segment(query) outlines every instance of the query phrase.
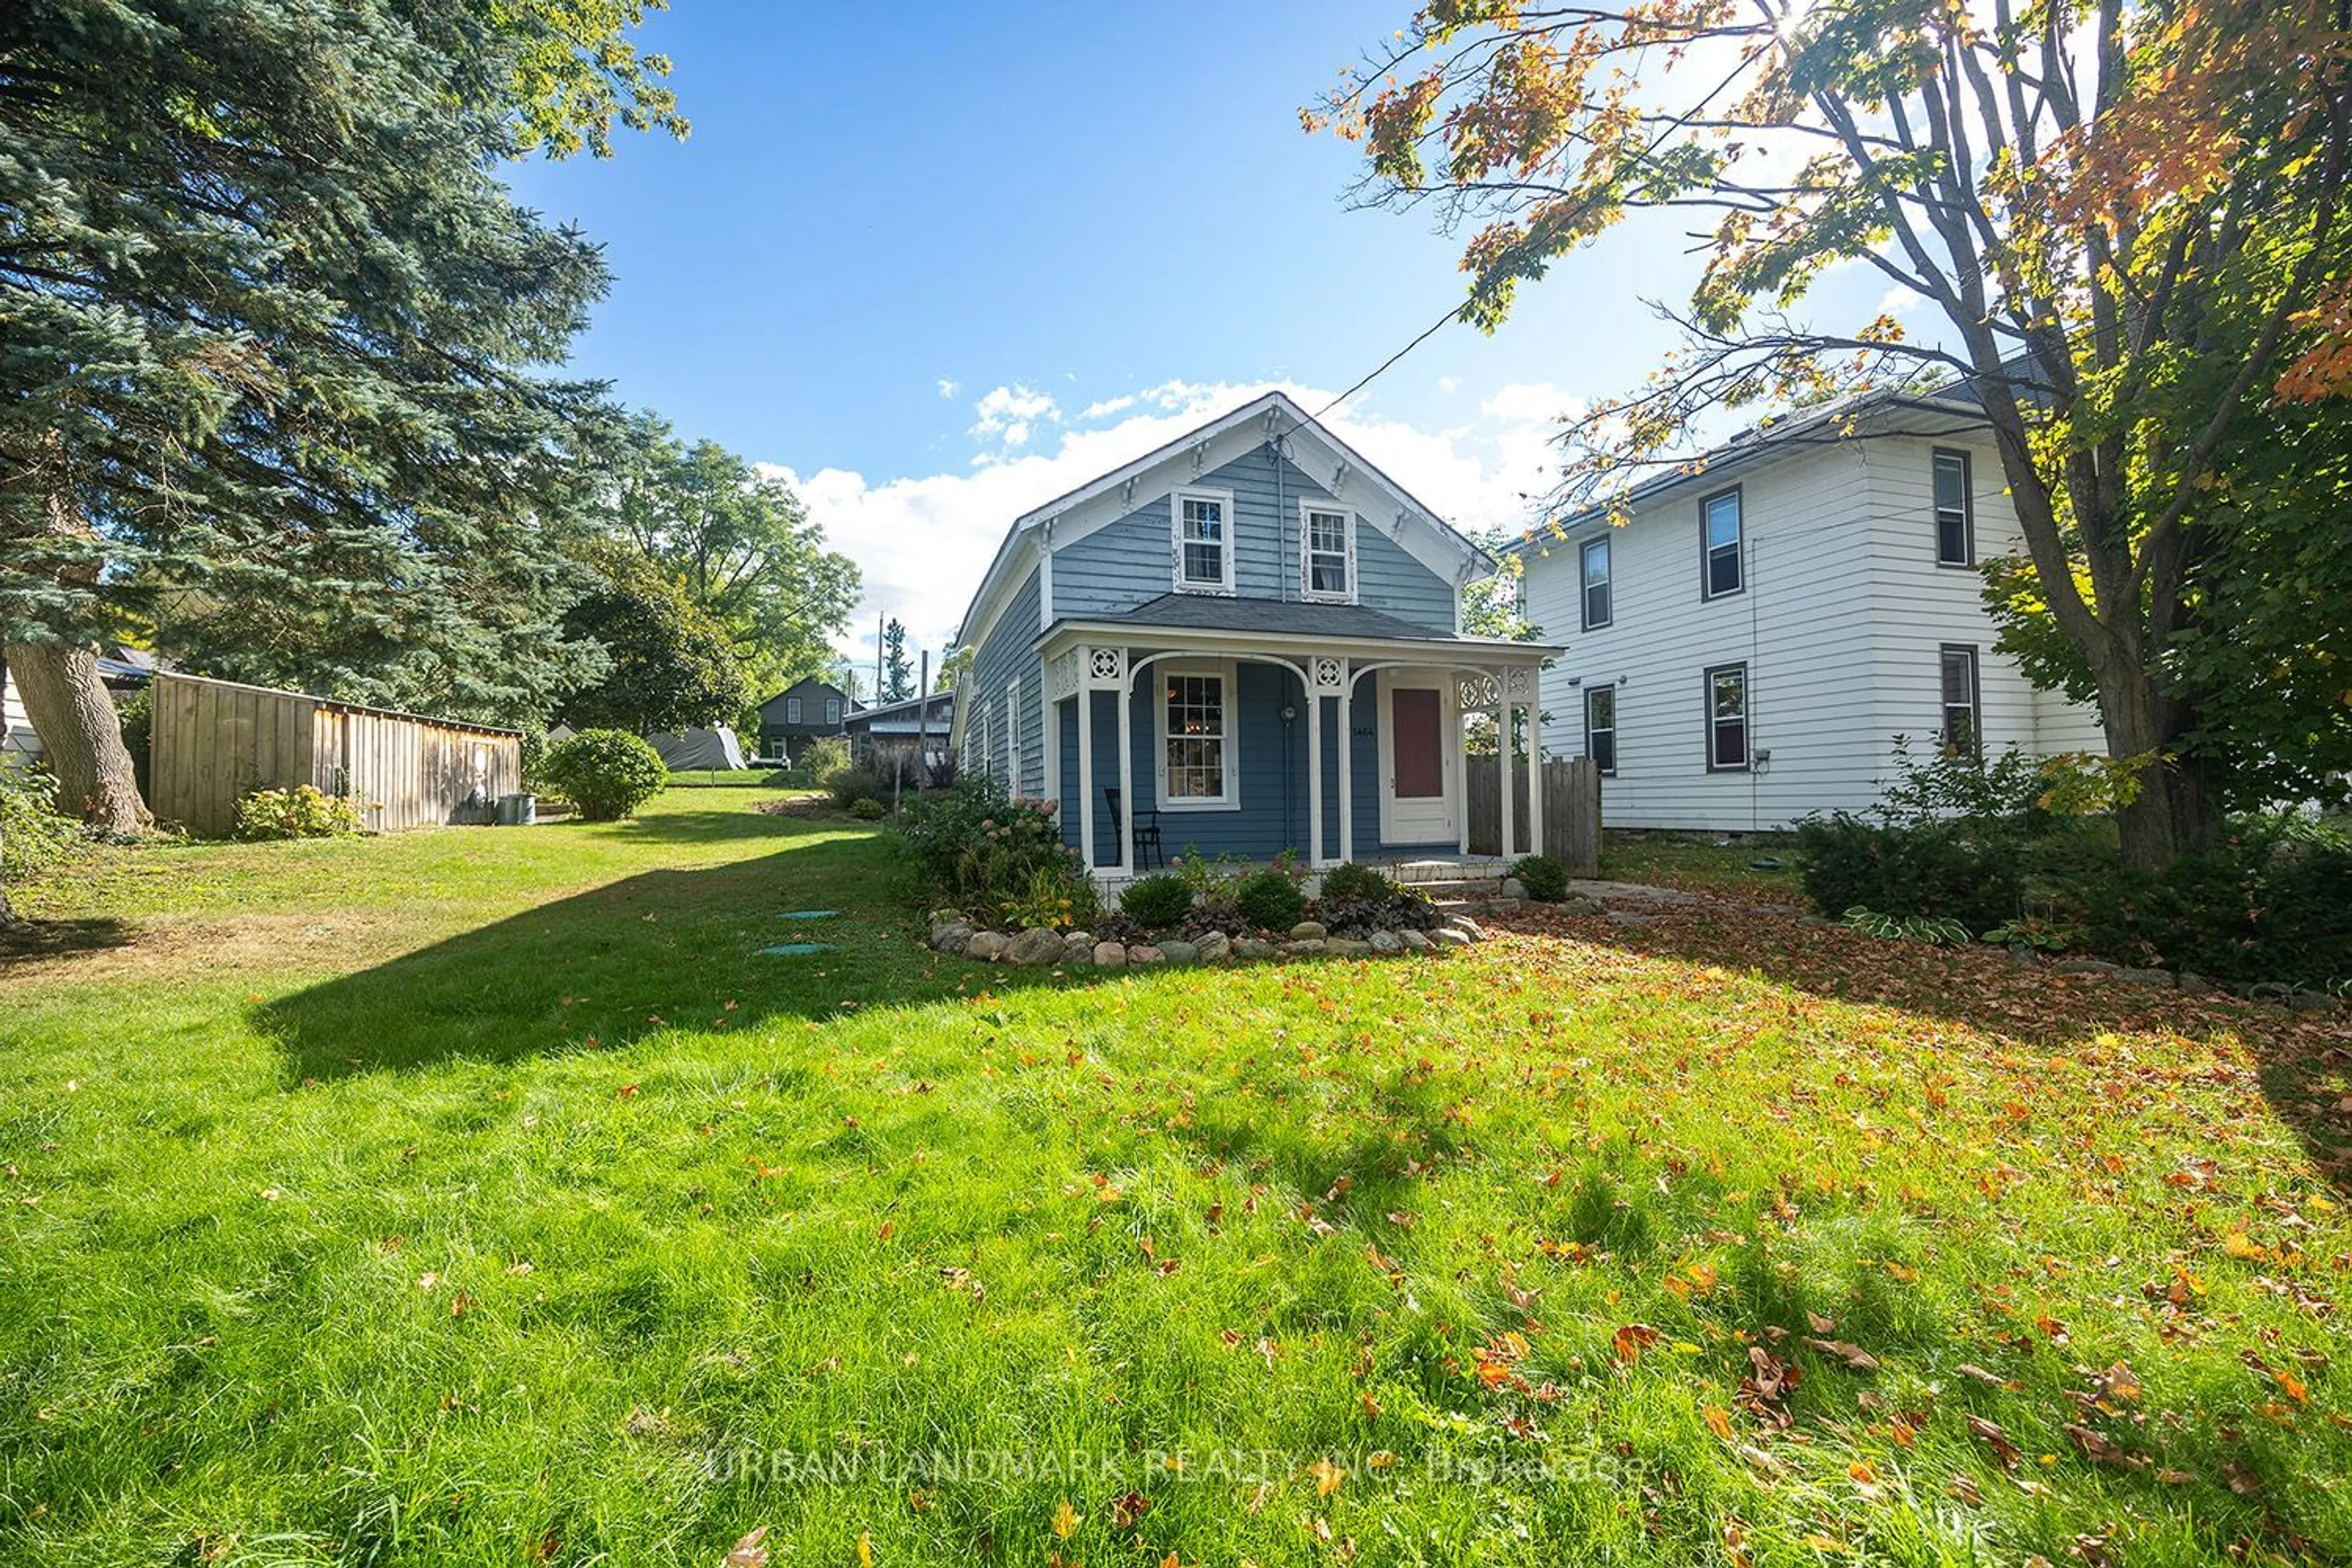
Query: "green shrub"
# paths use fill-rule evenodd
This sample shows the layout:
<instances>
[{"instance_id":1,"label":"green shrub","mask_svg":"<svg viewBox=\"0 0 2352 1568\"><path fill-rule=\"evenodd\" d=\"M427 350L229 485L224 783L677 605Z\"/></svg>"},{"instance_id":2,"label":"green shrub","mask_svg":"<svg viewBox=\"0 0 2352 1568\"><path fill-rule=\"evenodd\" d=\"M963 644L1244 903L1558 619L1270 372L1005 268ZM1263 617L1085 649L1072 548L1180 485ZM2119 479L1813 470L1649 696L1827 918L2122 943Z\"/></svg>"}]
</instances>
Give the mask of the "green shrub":
<instances>
[{"instance_id":1,"label":"green shrub","mask_svg":"<svg viewBox=\"0 0 2352 1568\"><path fill-rule=\"evenodd\" d=\"M536 793L544 782L544 767L550 743L544 731L535 729L525 729L520 740L520 775L519 787L525 792Z\"/></svg>"},{"instance_id":2,"label":"green shrub","mask_svg":"<svg viewBox=\"0 0 2352 1568\"><path fill-rule=\"evenodd\" d=\"M1930 945L1965 945L1972 939L1969 929L1952 919L1920 916L1890 916L1859 905L1845 910L1841 922L1845 926L1882 939L1912 941Z\"/></svg>"},{"instance_id":3,"label":"green shrub","mask_svg":"<svg viewBox=\"0 0 2352 1568\"><path fill-rule=\"evenodd\" d=\"M879 798L889 787L880 776L868 771L856 768L844 768L817 775L819 787L824 790L836 806L846 809L861 799Z\"/></svg>"},{"instance_id":4,"label":"green shrub","mask_svg":"<svg viewBox=\"0 0 2352 1568\"><path fill-rule=\"evenodd\" d=\"M1228 904L1249 872L1247 863L1227 852L1212 860L1190 844L1171 867L1171 872L1191 888L1201 904Z\"/></svg>"},{"instance_id":5,"label":"green shrub","mask_svg":"<svg viewBox=\"0 0 2352 1568\"><path fill-rule=\"evenodd\" d=\"M851 755L847 739L842 736L828 736L811 741L803 750L796 766L820 784L831 774L848 771L851 765Z\"/></svg>"},{"instance_id":6,"label":"green shrub","mask_svg":"<svg viewBox=\"0 0 2352 1568\"><path fill-rule=\"evenodd\" d=\"M307 784L289 789L257 790L246 794L236 801L233 837L241 841L290 840L357 836L364 831L364 823L357 804L346 796L330 795Z\"/></svg>"},{"instance_id":7,"label":"green shrub","mask_svg":"<svg viewBox=\"0 0 2352 1568\"><path fill-rule=\"evenodd\" d=\"M1075 850L1064 845L1055 801L1013 801L996 780L977 773L947 787L908 795L897 820L897 831L924 896L931 902L951 905L990 921L1003 918L1008 909L1035 896L1041 871L1052 877L1074 909L1088 908L1095 893Z\"/></svg>"},{"instance_id":8,"label":"green shrub","mask_svg":"<svg viewBox=\"0 0 2352 1568\"><path fill-rule=\"evenodd\" d=\"M1093 922L1100 913L1099 896L1091 879L1078 873L1073 865L1039 866L1032 874L1029 885L1002 900L997 912L1008 929L1045 928L1068 931Z\"/></svg>"},{"instance_id":9,"label":"green shrub","mask_svg":"<svg viewBox=\"0 0 2352 1568\"><path fill-rule=\"evenodd\" d=\"M57 809L55 804L56 782L47 770L37 764L22 766L0 763L0 871L11 881L47 868L63 858L83 835L80 823Z\"/></svg>"},{"instance_id":10,"label":"green shrub","mask_svg":"<svg viewBox=\"0 0 2352 1568\"><path fill-rule=\"evenodd\" d=\"M1390 879L1375 868L1354 862L1348 862L1330 868L1322 877L1320 897L1326 903L1359 900L1381 900L1390 897L1394 889Z\"/></svg>"},{"instance_id":11,"label":"green shrub","mask_svg":"<svg viewBox=\"0 0 2352 1568\"><path fill-rule=\"evenodd\" d=\"M1254 928L1265 931L1286 931L1299 922L1304 916L1307 901L1297 882L1279 868L1257 872L1243 881L1234 900L1240 913Z\"/></svg>"},{"instance_id":12,"label":"green shrub","mask_svg":"<svg viewBox=\"0 0 2352 1568\"><path fill-rule=\"evenodd\" d=\"M849 814L861 820L878 821L887 816L887 808L879 801L869 796L854 800L848 807Z\"/></svg>"},{"instance_id":13,"label":"green shrub","mask_svg":"<svg viewBox=\"0 0 2352 1568\"><path fill-rule=\"evenodd\" d=\"M1907 826L1872 824L1846 813L1801 821L1797 832L1805 892L1824 913L1840 913L1859 906L1890 916L1955 920L1973 931L1999 927L2019 913L2022 896L2021 858L2016 838L1978 823L1927 821Z\"/></svg>"},{"instance_id":14,"label":"green shrub","mask_svg":"<svg viewBox=\"0 0 2352 1568\"><path fill-rule=\"evenodd\" d=\"M1568 897L1570 880L1566 869L1556 860L1545 855L1537 854L1522 858L1512 866L1510 875L1523 884L1529 899L1541 902L1559 902Z\"/></svg>"},{"instance_id":15,"label":"green shrub","mask_svg":"<svg viewBox=\"0 0 2352 1568\"><path fill-rule=\"evenodd\" d=\"M2237 840L2213 855L2185 858L2156 872L2118 865L2071 889L2063 901L2082 949L2125 963L2187 970L2226 980L2284 982L2320 989L2352 973L2352 849L2258 838Z\"/></svg>"},{"instance_id":16,"label":"green shrub","mask_svg":"<svg viewBox=\"0 0 2352 1568\"><path fill-rule=\"evenodd\" d=\"M1195 890L1180 877L1169 874L1145 877L1129 885L1120 896L1122 912L1150 930L1163 930L1176 925L1192 907Z\"/></svg>"},{"instance_id":17,"label":"green shrub","mask_svg":"<svg viewBox=\"0 0 2352 1568\"><path fill-rule=\"evenodd\" d=\"M551 749L541 768L545 779L589 821L625 819L667 785L670 775L657 751L642 738L618 730L591 729L573 735Z\"/></svg>"}]
</instances>

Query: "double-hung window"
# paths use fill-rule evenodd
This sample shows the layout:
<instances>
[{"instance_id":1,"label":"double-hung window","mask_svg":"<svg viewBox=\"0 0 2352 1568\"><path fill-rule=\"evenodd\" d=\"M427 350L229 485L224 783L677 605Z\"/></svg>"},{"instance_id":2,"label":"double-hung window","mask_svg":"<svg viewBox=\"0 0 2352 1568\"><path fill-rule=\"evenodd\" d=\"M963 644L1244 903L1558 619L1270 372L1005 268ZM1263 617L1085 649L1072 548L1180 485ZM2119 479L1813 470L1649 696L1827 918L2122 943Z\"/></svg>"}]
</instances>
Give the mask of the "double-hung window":
<instances>
[{"instance_id":1,"label":"double-hung window","mask_svg":"<svg viewBox=\"0 0 2352 1568\"><path fill-rule=\"evenodd\" d=\"M1016 798L1022 795L1023 785L1020 729L1021 721L1021 685L1016 679L1008 685L1004 699L1004 721L1003 725L1005 779L1009 790Z\"/></svg>"},{"instance_id":2,"label":"double-hung window","mask_svg":"<svg viewBox=\"0 0 2352 1568\"><path fill-rule=\"evenodd\" d=\"M1937 561L1939 565L1968 567L1975 565L1969 457L1965 451L1939 449L1933 454L1934 513Z\"/></svg>"},{"instance_id":3,"label":"double-hung window","mask_svg":"<svg viewBox=\"0 0 2352 1568\"><path fill-rule=\"evenodd\" d=\"M1234 499L1229 491L1177 490L1172 497L1173 530L1171 547L1174 587L1181 591L1232 594L1234 585L1233 526Z\"/></svg>"},{"instance_id":4,"label":"double-hung window","mask_svg":"<svg viewBox=\"0 0 2352 1568\"><path fill-rule=\"evenodd\" d=\"M1939 650L1941 700L1940 744L1948 755L1978 755L1981 747L1980 713L1981 701L1978 650L1973 645L1943 645Z\"/></svg>"},{"instance_id":5,"label":"double-hung window","mask_svg":"<svg viewBox=\"0 0 2352 1568\"><path fill-rule=\"evenodd\" d=\"M842 703L839 698L827 698L824 702L824 723L828 726L835 726L841 722L842 711Z\"/></svg>"},{"instance_id":6,"label":"double-hung window","mask_svg":"<svg viewBox=\"0 0 2352 1568\"><path fill-rule=\"evenodd\" d=\"M786 723L798 726L802 721L802 700L797 697L788 697L786 702Z\"/></svg>"},{"instance_id":7,"label":"double-hung window","mask_svg":"<svg viewBox=\"0 0 2352 1568\"><path fill-rule=\"evenodd\" d=\"M1743 591L1744 584L1741 492L1735 489L1707 498L1702 504L1703 524L1703 565L1702 597L1709 599Z\"/></svg>"},{"instance_id":8,"label":"double-hung window","mask_svg":"<svg viewBox=\"0 0 2352 1568\"><path fill-rule=\"evenodd\" d=\"M1617 770L1615 705L1616 689L1612 685L1587 689L1584 695L1585 721L1585 754L1591 759L1601 774L1613 776Z\"/></svg>"},{"instance_id":9,"label":"double-hung window","mask_svg":"<svg viewBox=\"0 0 2352 1568\"><path fill-rule=\"evenodd\" d=\"M1704 676L1707 715L1707 764L1709 771L1740 771L1749 767L1749 740L1748 667L1743 663L1707 668Z\"/></svg>"},{"instance_id":10,"label":"double-hung window","mask_svg":"<svg viewBox=\"0 0 2352 1568\"><path fill-rule=\"evenodd\" d=\"M1160 805L1174 810L1229 807L1238 803L1233 704L1234 680L1231 666L1172 668L1163 673L1160 683L1161 770Z\"/></svg>"},{"instance_id":11,"label":"double-hung window","mask_svg":"<svg viewBox=\"0 0 2352 1568\"><path fill-rule=\"evenodd\" d=\"M1355 523L1352 510L1302 502L1302 586L1304 596L1313 600L1352 602L1355 596Z\"/></svg>"},{"instance_id":12,"label":"double-hung window","mask_svg":"<svg viewBox=\"0 0 2352 1568\"><path fill-rule=\"evenodd\" d=\"M1611 540L1605 536L1582 543L1580 552L1582 599L1581 629L1589 631L1608 627L1612 622L1612 587Z\"/></svg>"}]
</instances>

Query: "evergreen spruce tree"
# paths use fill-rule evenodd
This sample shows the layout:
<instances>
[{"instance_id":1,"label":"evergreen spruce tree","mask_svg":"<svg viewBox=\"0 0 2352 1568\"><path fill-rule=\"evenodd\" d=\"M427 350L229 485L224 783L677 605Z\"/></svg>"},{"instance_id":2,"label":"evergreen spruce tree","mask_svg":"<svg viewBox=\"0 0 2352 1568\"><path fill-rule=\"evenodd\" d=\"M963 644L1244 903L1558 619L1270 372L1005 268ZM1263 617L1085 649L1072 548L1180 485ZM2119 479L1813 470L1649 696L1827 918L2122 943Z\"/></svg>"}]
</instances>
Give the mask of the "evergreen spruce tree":
<instances>
[{"instance_id":1,"label":"evergreen spruce tree","mask_svg":"<svg viewBox=\"0 0 2352 1568\"><path fill-rule=\"evenodd\" d=\"M556 626L577 585L558 548L572 510L565 438L600 389L551 376L606 279L594 247L515 205L496 167L532 149L606 151L612 121L685 130L659 81L667 61L636 55L625 37L652 0L517 0L486 15L467 0L342 0L329 16L304 0L18 0L0 13L0 636L69 808L120 828L145 816L96 668L92 638L131 613L175 622L211 668L348 694L510 713L553 700L544 684L593 667L596 654L565 647Z\"/></svg>"}]
</instances>

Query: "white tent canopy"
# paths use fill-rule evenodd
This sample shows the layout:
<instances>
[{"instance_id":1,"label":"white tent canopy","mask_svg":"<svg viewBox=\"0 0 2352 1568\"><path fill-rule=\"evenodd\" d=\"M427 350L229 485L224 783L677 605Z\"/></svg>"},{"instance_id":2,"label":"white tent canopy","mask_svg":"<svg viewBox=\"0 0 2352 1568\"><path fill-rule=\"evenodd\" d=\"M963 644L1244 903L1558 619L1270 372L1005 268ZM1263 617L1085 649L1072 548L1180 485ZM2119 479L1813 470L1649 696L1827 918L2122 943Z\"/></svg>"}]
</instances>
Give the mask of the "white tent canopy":
<instances>
[{"instance_id":1,"label":"white tent canopy","mask_svg":"<svg viewBox=\"0 0 2352 1568\"><path fill-rule=\"evenodd\" d=\"M655 732L646 737L672 772L742 769L747 765L735 733L726 726L708 728L689 728L679 733Z\"/></svg>"}]
</instances>

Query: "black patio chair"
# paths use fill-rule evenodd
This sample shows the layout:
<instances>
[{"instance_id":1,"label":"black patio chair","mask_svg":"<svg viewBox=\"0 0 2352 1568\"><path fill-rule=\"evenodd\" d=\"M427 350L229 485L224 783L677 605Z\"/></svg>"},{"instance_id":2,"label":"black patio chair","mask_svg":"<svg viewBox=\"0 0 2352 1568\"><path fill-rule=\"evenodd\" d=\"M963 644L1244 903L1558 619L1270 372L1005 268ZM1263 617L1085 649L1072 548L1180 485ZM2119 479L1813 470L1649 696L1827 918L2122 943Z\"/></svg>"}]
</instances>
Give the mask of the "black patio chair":
<instances>
[{"instance_id":1,"label":"black patio chair","mask_svg":"<svg viewBox=\"0 0 2352 1568\"><path fill-rule=\"evenodd\" d=\"M1147 808L1137 812L1132 835L1135 861L1140 867L1164 868L1165 863L1158 810ZM1106 786L1103 792L1111 816L1115 837L1127 832L1122 806L1122 791L1116 786Z\"/></svg>"}]
</instances>

